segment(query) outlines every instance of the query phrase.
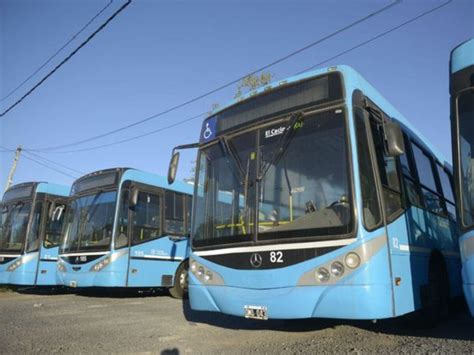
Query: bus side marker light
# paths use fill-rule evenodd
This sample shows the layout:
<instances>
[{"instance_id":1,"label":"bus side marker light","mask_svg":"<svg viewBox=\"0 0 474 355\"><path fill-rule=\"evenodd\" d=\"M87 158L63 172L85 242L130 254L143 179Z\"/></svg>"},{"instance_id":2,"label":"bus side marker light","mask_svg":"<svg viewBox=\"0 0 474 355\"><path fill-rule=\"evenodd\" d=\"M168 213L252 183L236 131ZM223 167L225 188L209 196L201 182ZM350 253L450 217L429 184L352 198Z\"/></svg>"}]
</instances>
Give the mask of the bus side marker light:
<instances>
[{"instance_id":1,"label":"bus side marker light","mask_svg":"<svg viewBox=\"0 0 474 355\"><path fill-rule=\"evenodd\" d=\"M395 280L395 284L396 286L400 286L401 282L401 278L400 277L396 277Z\"/></svg>"}]
</instances>

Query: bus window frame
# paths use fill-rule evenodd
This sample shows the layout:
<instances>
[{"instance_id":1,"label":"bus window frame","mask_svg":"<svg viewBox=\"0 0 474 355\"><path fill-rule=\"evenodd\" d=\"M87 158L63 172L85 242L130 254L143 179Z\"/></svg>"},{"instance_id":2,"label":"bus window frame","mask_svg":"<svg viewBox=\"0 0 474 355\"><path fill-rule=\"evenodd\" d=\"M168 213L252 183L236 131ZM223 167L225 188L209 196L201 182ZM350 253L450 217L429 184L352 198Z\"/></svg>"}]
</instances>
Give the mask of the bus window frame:
<instances>
[{"instance_id":1,"label":"bus window frame","mask_svg":"<svg viewBox=\"0 0 474 355\"><path fill-rule=\"evenodd\" d=\"M454 99L454 112L455 132L456 136L454 140L452 140L456 143L455 150L454 148L456 162L458 167L454 173L453 178L453 182L455 179L457 183L455 187L455 198L459 198L456 202L457 218L459 227L463 233L474 230L474 223L467 225L465 223L465 215L463 206L464 196L462 185L461 170L461 158L460 154L461 150L459 136L460 138L459 119L459 100L460 96L469 91L474 92L474 87L470 86L456 92L456 95Z\"/></svg>"},{"instance_id":2,"label":"bus window frame","mask_svg":"<svg viewBox=\"0 0 474 355\"><path fill-rule=\"evenodd\" d=\"M198 246L194 245L193 229L194 223L196 204L194 200L192 204L191 233L191 246L192 250L210 250L222 247L234 247L260 245L276 243L295 243L347 239L356 239L358 235L359 215L358 201L356 195L355 188L354 151L352 145L352 136L353 126L351 121L352 117L351 109L346 98L345 83L341 74L341 81L343 90L343 98L322 104L309 105L302 110L298 108L293 108L288 112L268 117L261 121L252 122L246 126L227 131L218 135L214 139L199 146L196 161L196 177L199 173L200 169L200 151L214 144L218 144L217 141L223 136L232 139L233 137L242 135L248 132L256 131L270 125L273 125L286 120L293 114L298 112L315 114L332 110L342 109L344 113L344 120L346 132L345 142L347 146L347 171L349 175L348 186L350 190L351 199L351 232L344 234L323 234L315 236L294 238L289 237L269 240L258 240L254 232L251 240L242 242L221 243ZM197 195L198 184L195 183L193 196ZM259 188L259 182L257 182L255 188Z\"/></svg>"},{"instance_id":3,"label":"bus window frame","mask_svg":"<svg viewBox=\"0 0 474 355\"><path fill-rule=\"evenodd\" d=\"M117 223L114 229L114 242L113 240L114 250L118 250L124 248L129 248L162 238L172 236L181 236L186 237L190 234L186 232L186 197L190 196L192 201L192 195L182 192L165 189L161 187L151 185L130 180L122 182L122 186L118 200L119 207L118 205ZM123 196L127 191L129 195L133 189L138 189L138 192L153 194L159 197L160 205L159 217L160 221L159 233L156 237L139 242L133 242L132 238L133 236L133 230L132 226L135 218L135 211L128 205L128 201L123 201ZM167 190L175 194L181 195L183 199L183 213L185 230L184 234L169 233L165 227L165 210L164 206L165 202L165 194ZM122 208L122 203L127 203L128 218L127 225L127 237L128 243L119 247L115 247L117 238L119 234L118 228L119 228L118 220L120 216L120 212Z\"/></svg>"},{"instance_id":4,"label":"bus window frame","mask_svg":"<svg viewBox=\"0 0 474 355\"><path fill-rule=\"evenodd\" d=\"M398 219L406 210L406 199L404 182L402 181L401 176L403 174L399 157L394 157L395 166L397 174L398 182L400 187L400 191L397 191L389 187L382 184L380 173L371 126L371 120L382 122L382 120L389 121L389 116L373 101L368 97L364 95L364 109L369 113L368 124L366 128L368 135L372 163L376 176L376 180L379 197L380 206L382 211L383 222L386 226ZM400 208L389 216L387 215L386 202L384 196L383 189L386 189L393 193L400 194ZM374 110L376 111L380 117L376 117ZM383 153L385 157L385 148Z\"/></svg>"},{"instance_id":5,"label":"bus window frame","mask_svg":"<svg viewBox=\"0 0 474 355\"><path fill-rule=\"evenodd\" d=\"M44 206L42 226L41 233L42 231L41 238L41 244L43 248L48 249L54 248L56 247L60 247L62 243L63 233L63 229L67 212L68 206L68 200L66 197L62 197L53 195L46 194L44 198L45 206ZM45 246L46 228L47 221L49 218L49 209L48 204L50 203L65 204L65 209L63 212L63 220L60 233L60 238L58 243L50 246Z\"/></svg>"}]
</instances>

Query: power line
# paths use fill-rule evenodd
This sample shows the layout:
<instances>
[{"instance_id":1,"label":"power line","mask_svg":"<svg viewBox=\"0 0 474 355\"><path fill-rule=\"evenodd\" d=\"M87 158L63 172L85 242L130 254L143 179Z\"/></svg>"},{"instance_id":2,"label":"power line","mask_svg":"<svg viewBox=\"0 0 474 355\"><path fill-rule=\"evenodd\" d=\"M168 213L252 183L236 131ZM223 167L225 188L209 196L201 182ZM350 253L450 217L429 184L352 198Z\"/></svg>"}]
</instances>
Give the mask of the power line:
<instances>
[{"instance_id":1,"label":"power line","mask_svg":"<svg viewBox=\"0 0 474 355\"><path fill-rule=\"evenodd\" d=\"M0 103L1 102L7 99L39 72L48 64L65 48L81 34L93 21L97 18L112 4L113 0L109 0L109 3L104 7L97 13L77 32L62 46L52 55L39 67L5 96L0 99Z\"/></svg>"},{"instance_id":2,"label":"power line","mask_svg":"<svg viewBox=\"0 0 474 355\"><path fill-rule=\"evenodd\" d=\"M46 162L53 164L71 171L79 174L84 175L85 173L83 172L70 167L63 164L42 156L36 153L32 152L30 152L27 150L22 149L23 154L27 154L37 159L40 159ZM10 149L4 146L0 145L0 152L5 152L12 153L16 151L17 150Z\"/></svg>"},{"instance_id":3,"label":"power line","mask_svg":"<svg viewBox=\"0 0 474 355\"><path fill-rule=\"evenodd\" d=\"M28 151L29 150L23 150L23 152L28 154L31 156L35 157L36 159L40 159L49 163L54 164L58 166L66 169L73 172L77 173L81 175L84 175L85 173L76 169L70 167L63 164L44 157L36 153Z\"/></svg>"},{"instance_id":4,"label":"power line","mask_svg":"<svg viewBox=\"0 0 474 355\"><path fill-rule=\"evenodd\" d=\"M136 140L147 136L152 135L177 126L184 124L201 117L207 114L209 112L205 112L195 116L179 121L167 126L145 133L118 141L92 147L72 150L61 151L57 151L47 152L50 154L72 153L88 151L95 150L124 143Z\"/></svg>"},{"instance_id":5,"label":"power line","mask_svg":"<svg viewBox=\"0 0 474 355\"><path fill-rule=\"evenodd\" d=\"M2 117L19 104L34 91L41 85L61 67L67 62L81 49L104 28L121 12L130 4L132 0L126 0L128 1L124 4L98 28L84 41L73 51L64 59L52 70L45 76L19 99L0 114L0 118Z\"/></svg>"},{"instance_id":6,"label":"power line","mask_svg":"<svg viewBox=\"0 0 474 355\"><path fill-rule=\"evenodd\" d=\"M77 141L61 145L42 148L28 149L40 152L60 149L82 144L99 139L126 130L154 119L191 104L237 83L248 76L253 75L267 69L288 59L331 38L373 17L386 11L390 8L400 3L402 0L394 0L394 1L380 9L373 12L311 43L299 49L253 71L207 92L153 115L126 125L101 134Z\"/></svg>"},{"instance_id":7,"label":"power line","mask_svg":"<svg viewBox=\"0 0 474 355\"><path fill-rule=\"evenodd\" d=\"M434 12L448 5L453 2L453 0L449 0L440 5L430 9L396 26L373 37L354 46L335 55L301 71L296 74L297 75L313 69L319 66L337 58L350 52L372 42L393 32L413 22Z\"/></svg>"},{"instance_id":8,"label":"power line","mask_svg":"<svg viewBox=\"0 0 474 355\"><path fill-rule=\"evenodd\" d=\"M43 163L33 158L26 155L23 155L23 157L40 165L56 172L64 175L74 179L77 179L77 176L74 176L68 173L53 167Z\"/></svg>"},{"instance_id":9,"label":"power line","mask_svg":"<svg viewBox=\"0 0 474 355\"><path fill-rule=\"evenodd\" d=\"M448 1L408 20L363 42L359 43L359 44L341 52L314 65L294 75L297 75L317 67L334 59L339 57L378 39L384 36L429 14L438 10L454 1L452 0L448 0ZM115 142L110 143L87 148L72 150L48 152L49 153L71 153L95 150L131 141L150 135L181 125L198 118L204 115L205 113L200 114L192 117L175 123L171 125L143 134Z\"/></svg>"}]
</instances>

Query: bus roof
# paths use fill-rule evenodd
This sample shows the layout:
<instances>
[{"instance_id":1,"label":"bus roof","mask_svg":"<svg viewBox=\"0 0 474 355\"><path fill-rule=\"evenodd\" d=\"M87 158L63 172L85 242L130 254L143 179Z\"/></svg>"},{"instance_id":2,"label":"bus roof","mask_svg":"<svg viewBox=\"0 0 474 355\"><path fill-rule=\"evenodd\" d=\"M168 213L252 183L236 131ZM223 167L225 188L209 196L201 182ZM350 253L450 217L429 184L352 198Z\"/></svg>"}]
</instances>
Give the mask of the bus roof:
<instances>
[{"instance_id":1,"label":"bus roof","mask_svg":"<svg viewBox=\"0 0 474 355\"><path fill-rule=\"evenodd\" d=\"M474 38L472 38L462 43L456 47L451 51L450 62L450 72L455 73L469 66L474 64Z\"/></svg>"},{"instance_id":2,"label":"bus roof","mask_svg":"<svg viewBox=\"0 0 474 355\"><path fill-rule=\"evenodd\" d=\"M296 82L332 72L340 72L343 76L344 80L345 92L349 94L345 101L352 104L352 97L351 93L356 89L360 90L379 106L385 113L403 125L416 140L420 144L426 149L430 151L441 163L451 169L451 165L442 153L427 140L425 136L411 123L392 105L366 80L355 70L351 67L346 65L337 65L308 71L291 77L276 81L245 94L239 99L235 99L231 101L226 105L212 112L211 116L221 112L242 101L254 96L273 89Z\"/></svg>"},{"instance_id":3,"label":"bus roof","mask_svg":"<svg viewBox=\"0 0 474 355\"><path fill-rule=\"evenodd\" d=\"M60 196L67 196L69 195L70 187L68 186L53 183L45 182L39 182L36 189L36 193L43 193Z\"/></svg>"},{"instance_id":4,"label":"bus roof","mask_svg":"<svg viewBox=\"0 0 474 355\"><path fill-rule=\"evenodd\" d=\"M13 185L6 190L3 196L5 198L6 193L13 190L31 186L35 191L35 193L43 193L60 196L65 196L65 197L69 196L69 187L64 185L46 182L26 182Z\"/></svg>"},{"instance_id":5,"label":"bus roof","mask_svg":"<svg viewBox=\"0 0 474 355\"><path fill-rule=\"evenodd\" d=\"M121 183L128 180L142 183L155 186L160 187L164 189L187 194L192 195L194 186L191 184L179 181L174 182L172 185L168 184L167 178L162 176L147 172L135 169L129 169L126 169L121 178Z\"/></svg>"}]
</instances>

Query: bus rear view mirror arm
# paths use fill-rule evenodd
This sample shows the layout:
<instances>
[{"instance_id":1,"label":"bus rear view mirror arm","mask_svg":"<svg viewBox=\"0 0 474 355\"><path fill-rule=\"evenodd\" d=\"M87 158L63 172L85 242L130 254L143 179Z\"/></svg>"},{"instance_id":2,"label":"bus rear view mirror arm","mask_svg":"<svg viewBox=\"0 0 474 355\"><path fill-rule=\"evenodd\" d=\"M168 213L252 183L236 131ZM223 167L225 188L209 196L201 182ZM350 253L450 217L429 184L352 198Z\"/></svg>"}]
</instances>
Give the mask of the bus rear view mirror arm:
<instances>
[{"instance_id":1,"label":"bus rear view mirror arm","mask_svg":"<svg viewBox=\"0 0 474 355\"><path fill-rule=\"evenodd\" d=\"M193 143L191 144L187 144L174 147L173 149L168 171L168 182L170 185L173 184L176 178L179 162L180 152L179 154L178 150L189 149L198 148L199 144L200 143Z\"/></svg>"},{"instance_id":2,"label":"bus rear view mirror arm","mask_svg":"<svg viewBox=\"0 0 474 355\"><path fill-rule=\"evenodd\" d=\"M386 141L387 152L388 156L392 157L396 157L404 154L405 150L404 139L401 127L399 123L391 121L384 124L384 130Z\"/></svg>"}]
</instances>

